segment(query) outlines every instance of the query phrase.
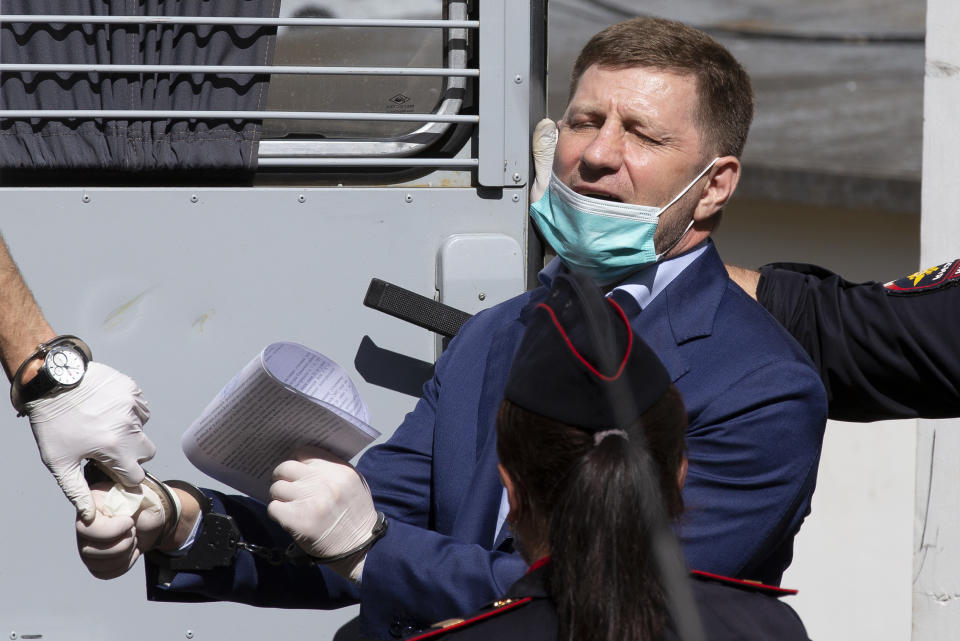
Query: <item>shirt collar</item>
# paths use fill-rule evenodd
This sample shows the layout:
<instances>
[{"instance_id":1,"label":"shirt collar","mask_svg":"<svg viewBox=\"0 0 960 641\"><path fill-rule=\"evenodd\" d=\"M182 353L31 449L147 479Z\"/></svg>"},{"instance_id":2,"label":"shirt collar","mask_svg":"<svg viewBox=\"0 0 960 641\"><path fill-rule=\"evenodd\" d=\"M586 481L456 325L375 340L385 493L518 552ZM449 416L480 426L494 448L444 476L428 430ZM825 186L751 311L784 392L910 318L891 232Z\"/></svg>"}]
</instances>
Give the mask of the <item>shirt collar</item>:
<instances>
[{"instance_id":1,"label":"shirt collar","mask_svg":"<svg viewBox=\"0 0 960 641\"><path fill-rule=\"evenodd\" d=\"M678 256L648 266L631 275L611 290L622 290L630 294L637 302L641 309L645 308L658 295L681 273L692 263L704 253L712 241L708 239L693 249ZM563 265L559 258L554 258L539 272L538 279L545 287L550 288L554 279L563 269Z\"/></svg>"}]
</instances>

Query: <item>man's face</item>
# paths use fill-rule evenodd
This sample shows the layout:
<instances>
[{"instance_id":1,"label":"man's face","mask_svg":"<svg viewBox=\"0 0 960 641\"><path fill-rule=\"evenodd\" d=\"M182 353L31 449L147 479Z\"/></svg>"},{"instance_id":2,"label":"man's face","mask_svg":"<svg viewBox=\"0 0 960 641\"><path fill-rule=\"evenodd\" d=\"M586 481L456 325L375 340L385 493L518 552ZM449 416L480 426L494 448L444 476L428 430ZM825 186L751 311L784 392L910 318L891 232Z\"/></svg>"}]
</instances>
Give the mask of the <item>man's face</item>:
<instances>
[{"instance_id":1,"label":"man's face","mask_svg":"<svg viewBox=\"0 0 960 641\"><path fill-rule=\"evenodd\" d=\"M609 69L593 65L583 73L561 122L553 171L562 182L578 193L633 204L661 207L670 202L709 161L702 152L700 134L695 121L697 94L695 77L644 67ZM684 229L696 200L694 187L690 199L682 199L664 213L658 227L656 243L659 252ZM664 239L665 230L680 229Z\"/></svg>"}]
</instances>

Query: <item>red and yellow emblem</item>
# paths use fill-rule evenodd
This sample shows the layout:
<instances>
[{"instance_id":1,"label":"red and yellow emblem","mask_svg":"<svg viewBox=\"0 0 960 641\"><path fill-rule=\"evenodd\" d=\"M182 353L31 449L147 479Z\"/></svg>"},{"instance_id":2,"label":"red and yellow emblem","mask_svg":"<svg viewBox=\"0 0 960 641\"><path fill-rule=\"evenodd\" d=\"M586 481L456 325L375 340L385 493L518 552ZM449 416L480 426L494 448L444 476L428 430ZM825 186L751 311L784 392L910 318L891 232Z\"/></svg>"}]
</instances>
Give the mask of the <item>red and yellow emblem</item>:
<instances>
[{"instance_id":1,"label":"red and yellow emblem","mask_svg":"<svg viewBox=\"0 0 960 641\"><path fill-rule=\"evenodd\" d=\"M927 292L950 285L956 285L960 276L960 259L937 265L885 284L886 291L892 294L910 294Z\"/></svg>"}]
</instances>

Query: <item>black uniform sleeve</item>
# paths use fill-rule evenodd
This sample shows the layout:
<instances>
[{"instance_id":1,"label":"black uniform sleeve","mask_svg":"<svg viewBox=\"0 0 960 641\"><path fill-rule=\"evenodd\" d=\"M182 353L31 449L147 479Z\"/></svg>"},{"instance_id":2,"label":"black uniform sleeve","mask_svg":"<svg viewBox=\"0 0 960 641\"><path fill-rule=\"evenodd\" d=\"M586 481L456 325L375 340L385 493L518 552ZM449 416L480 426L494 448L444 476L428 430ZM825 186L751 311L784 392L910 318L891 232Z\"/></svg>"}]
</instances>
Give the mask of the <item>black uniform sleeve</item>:
<instances>
[{"instance_id":1,"label":"black uniform sleeve","mask_svg":"<svg viewBox=\"0 0 960 641\"><path fill-rule=\"evenodd\" d=\"M953 335L952 322L960 311L960 278L939 276L933 270L955 276L960 268L960 261L954 261L887 285L876 282L853 283L817 266L781 262L762 267L756 298L801 344L817 367L827 391L830 418L862 422L885 419L918 417L939 418L960 416L960 340ZM910 283L924 280L924 286L910 287Z\"/></svg>"}]
</instances>

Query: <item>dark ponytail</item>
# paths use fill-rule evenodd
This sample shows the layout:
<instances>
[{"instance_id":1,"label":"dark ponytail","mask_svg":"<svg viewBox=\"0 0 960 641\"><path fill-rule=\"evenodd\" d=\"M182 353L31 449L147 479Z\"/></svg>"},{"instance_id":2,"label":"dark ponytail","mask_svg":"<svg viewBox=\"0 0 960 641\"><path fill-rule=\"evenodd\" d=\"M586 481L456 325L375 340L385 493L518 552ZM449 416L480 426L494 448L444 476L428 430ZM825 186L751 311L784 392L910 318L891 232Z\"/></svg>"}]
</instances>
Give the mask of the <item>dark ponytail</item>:
<instances>
[{"instance_id":1,"label":"dark ponytail","mask_svg":"<svg viewBox=\"0 0 960 641\"><path fill-rule=\"evenodd\" d=\"M652 546L652 527L683 511L678 476L683 454L686 416L679 393L673 387L637 421L625 429L627 438L615 432L594 443L594 434L529 412L505 400L498 421L498 450L501 461L513 478L522 504L520 519L547 541L552 559L546 574L548 591L556 604L562 639L581 641L651 641L660 637L666 619L666 600Z\"/></svg>"},{"instance_id":2,"label":"dark ponytail","mask_svg":"<svg viewBox=\"0 0 960 641\"><path fill-rule=\"evenodd\" d=\"M564 638L582 640L651 640L659 637L664 622L665 602L650 544L651 538L647 522L639 516L645 512L644 505L660 500L656 486L650 487L652 460L621 436L609 435L591 449L573 469L565 484L566 488L553 507L548 530L552 560L548 588L555 601Z\"/></svg>"}]
</instances>

